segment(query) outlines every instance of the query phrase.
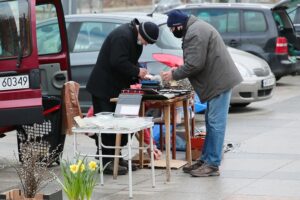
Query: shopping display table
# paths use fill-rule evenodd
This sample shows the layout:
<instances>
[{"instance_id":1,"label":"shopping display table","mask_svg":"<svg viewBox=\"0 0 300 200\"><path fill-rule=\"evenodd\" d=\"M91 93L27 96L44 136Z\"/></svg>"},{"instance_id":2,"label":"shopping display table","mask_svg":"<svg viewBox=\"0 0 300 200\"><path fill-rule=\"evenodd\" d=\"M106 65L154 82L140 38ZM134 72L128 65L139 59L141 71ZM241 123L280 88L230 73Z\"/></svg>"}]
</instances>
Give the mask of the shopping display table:
<instances>
[{"instance_id":1,"label":"shopping display table","mask_svg":"<svg viewBox=\"0 0 300 200\"><path fill-rule=\"evenodd\" d=\"M152 129L153 125L152 118L144 117L131 117L121 116L117 117L109 114L105 114L87 118L83 118L80 123L80 127L73 127L72 131L74 138L74 156L78 155L82 156L93 157L99 157L99 164L102 169L103 165L102 157L108 157L113 158L128 157L128 165L129 187L129 197L132 198L132 148L148 148L146 147L136 147L132 145L132 140L137 133L144 133L140 131L150 127L151 138L150 136L151 162L152 187L155 187L155 176L154 165L153 142L153 136ZM81 154L77 149L77 145L78 143L77 138L77 134L84 134L86 133L97 133L99 140L99 155L89 154ZM101 134L126 134L128 137L128 142L127 146L123 147L119 146L106 146L102 143L101 138ZM114 149L120 149L127 148L128 153L124 155L102 155L102 147ZM103 170L100 170L100 182L102 186L104 184L103 175Z\"/></svg>"}]
</instances>

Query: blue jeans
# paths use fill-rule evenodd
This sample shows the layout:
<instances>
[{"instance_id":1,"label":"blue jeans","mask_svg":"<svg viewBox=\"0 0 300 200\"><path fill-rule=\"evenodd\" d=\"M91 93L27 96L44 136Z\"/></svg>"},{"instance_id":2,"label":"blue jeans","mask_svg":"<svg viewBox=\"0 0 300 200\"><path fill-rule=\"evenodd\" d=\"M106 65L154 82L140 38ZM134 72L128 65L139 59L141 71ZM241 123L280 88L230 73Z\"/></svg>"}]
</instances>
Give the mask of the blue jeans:
<instances>
[{"instance_id":1,"label":"blue jeans","mask_svg":"<svg viewBox=\"0 0 300 200\"><path fill-rule=\"evenodd\" d=\"M222 158L223 150L223 146L225 134L227 119L230 101L231 94L231 90L228 90L215 97L207 102L207 108L205 114L206 132L206 136L202 152L201 160L210 165L219 166L221 162Z\"/></svg>"}]
</instances>

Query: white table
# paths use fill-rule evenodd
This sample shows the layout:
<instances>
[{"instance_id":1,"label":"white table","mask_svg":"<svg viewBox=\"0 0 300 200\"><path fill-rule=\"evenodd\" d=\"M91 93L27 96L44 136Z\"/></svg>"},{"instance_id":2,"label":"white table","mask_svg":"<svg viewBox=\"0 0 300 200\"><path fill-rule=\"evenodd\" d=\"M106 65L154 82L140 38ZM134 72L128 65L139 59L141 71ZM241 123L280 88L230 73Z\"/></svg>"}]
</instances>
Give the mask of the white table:
<instances>
[{"instance_id":1,"label":"white table","mask_svg":"<svg viewBox=\"0 0 300 200\"><path fill-rule=\"evenodd\" d=\"M132 198L132 148L140 149L142 147L132 147L132 139L138 132L147 128L151 128L150 129L151 138L150 136L151 161L152 187L155 187L154 157L153 142L153 137L152 128L154 124L150 118L144 117L125 117L103 116L97 116L93 117L83 119L84 125L80 127L73 127L72 130L74 138L74 156L79 155L90 157L99 157L99 162L101 169L103 169L103 164L102 157L119 158L128 156L128 165L129 187L129 198ZM85 133L94 133L98 134L99 142L99 155L87 154L82 154L77 151L77 134L83 134ZM106 146L102 143L101 136L102 133L109 134L127 134L128 138L127 146L123 147L117 146ZM127 147L128 151L127 155L102 155L102 147L114 149L121 149ZM103 175L103 171L104 170L100 170L100 181L101 185L104 185Z\"/></svg>"}]
</instances>

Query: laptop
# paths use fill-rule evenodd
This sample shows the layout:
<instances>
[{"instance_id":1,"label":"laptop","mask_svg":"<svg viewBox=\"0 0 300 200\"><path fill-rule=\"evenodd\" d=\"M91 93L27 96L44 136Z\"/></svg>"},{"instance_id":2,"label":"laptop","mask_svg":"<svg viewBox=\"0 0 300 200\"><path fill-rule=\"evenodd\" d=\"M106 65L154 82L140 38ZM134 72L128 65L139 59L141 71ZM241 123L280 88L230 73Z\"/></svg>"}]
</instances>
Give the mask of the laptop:
<instances>
[{"instance_id":1,"label":"laptop","mask_svg":"<svg viewBox=\"0 0 300 200\"><path fill-rule=\"evenodd\" d=\"M118 116L137 116L139 115L140 107L142 99L142 94L141 94L122 93L121 93L118 98L117 104L116 107L115 112L114 114Z\"/></svg>"}]
</instances>

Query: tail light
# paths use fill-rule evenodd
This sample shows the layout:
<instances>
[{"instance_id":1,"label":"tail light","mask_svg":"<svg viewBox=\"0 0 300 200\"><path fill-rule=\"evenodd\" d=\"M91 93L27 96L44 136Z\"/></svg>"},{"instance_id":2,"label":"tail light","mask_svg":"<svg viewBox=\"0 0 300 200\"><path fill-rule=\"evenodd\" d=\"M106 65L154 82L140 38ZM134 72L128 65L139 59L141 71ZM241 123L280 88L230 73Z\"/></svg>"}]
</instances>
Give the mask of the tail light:
<instances>
[{"instance_id":1,"label":"tail light","mask_svg":"<svg viewBox=\"0 0 300 200\"><path fill-rule=\"evenodd\" d=\"M152 57L159 62L160 62L166 65L171 68L176 68L182 65L183 65L183 58L179 56L169 54L165 54L155 53L157 54L152 54Z\"/></svg>"},{"instance_id":2,"label":"tail light","mask_svg":"<svg viewBox=\"0 0 300 200\"><path fill-rule=\"evenodd\" d=\"M278 37L276 41L276 46L275 53L278 54L287 54L288 52L288 48L287 39L284 37Z\"/></svg>"}]
</instances>

